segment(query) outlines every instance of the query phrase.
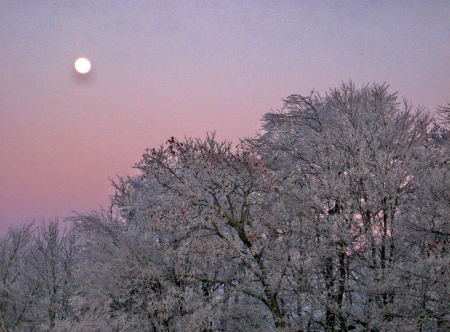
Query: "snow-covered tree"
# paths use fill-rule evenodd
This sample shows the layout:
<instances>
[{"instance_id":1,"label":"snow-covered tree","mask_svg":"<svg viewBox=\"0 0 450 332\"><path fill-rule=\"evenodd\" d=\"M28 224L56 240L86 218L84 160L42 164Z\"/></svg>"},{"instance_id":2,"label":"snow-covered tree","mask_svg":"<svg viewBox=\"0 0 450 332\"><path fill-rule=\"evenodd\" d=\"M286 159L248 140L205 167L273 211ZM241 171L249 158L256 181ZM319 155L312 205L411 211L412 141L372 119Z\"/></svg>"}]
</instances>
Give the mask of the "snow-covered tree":
<instances>
[{"instance_id":1,"label":"snow-covered tree","mask_svg":"<svg viewBox=\"0 0 450 332\"><path fill-rule=\"evenodd\" d=\"M439 320L448 319L448 310L442 310L437 319L434 309L419 315L415 309L417 287L406 287L413 273L418 273L420 254L426 241L412 224L412 218L429 225L419 206L426 199L430 200L430 195L423 190L432 184L422 176L424 172L432 172L439 167L435 149L427 148L431 118L423 109L414 109L407 101L398 102L395 94L389 93L386 85L368 85L358 89L350 82L323 95L313 94L307 97L292 95L286 100L283 112L265 114L263 121L263 133L255 139L247 141L250 147L256 148L278 176L284 188L288 188L291 198L287 205L296 206L304 231L304 238L309 238L309 246L304 249L314 261L315 268L310 276L309 292L315 293L315 301L306 307L319 308L314 315L318 330L333 331L346 331L352 329L374 331L397 330L425 330L426 321L431 330L435 330ZM441 279L445 282L449 277L444 262L440 262ZM435 293L439 291L432 278L424 281ZM432 298L424 307L435 307ZM439 176L449 175L447 170ZM297 272L302 275L303 266ZM404 267L408 265L415 270Z\"/></svg>"},{"instance_id":2,"label":"snow-covered tree","mask_svg":"<svg viewBox=\"0 0 450 332\"><path fill-rule=\"evenodd\" d=\"M18 329L24 321L28 320L27 310L28 308L28 301L34 297L34 287L24 283L26 268L26 263L23 256L27 252L32 235L32 224L25 224L20 227L14 229L10 229L0 243L0 329L6 331L13 331Z\"/></svg>"},{"instance_id":3,"label":"snow-covered tree","mask_svg":"<svg viewBox=\"0 0 450 332\"><path fill-rule=\"evenodd\" d=\"M24 254L26 275L23 282L33 286L33 296L29 300L27 306L28 315L32 321L32 326L39 326L44 330L53 328L58 320L63 320L68 318L72 314L69 300L73 293L75 286L73 276L77 258L76 253L74 236L66 230L60 231L61 225L57 219L42 224L35 232L27 252Z\"/></svg>"},{"instance_id":4,"label":"snow-covered tree","mask_svg":"<svg viewBox=\"0 0 450 332\"><path fill-rule=\"evenodd\" d=\"M136 166L141 172L139 176L122 179L116 184L117 192L112 201L119 214L116 222L107 222L105 227L120 227L120 236L112 236L110 231L106 232L110 242L120 253L115 256L127 255L133 282L137 282L139 286L128 285L126 291L131 302L137 303L136 297L142 297L147 284L158 297L142 306L150 325L163 320L172 330L179 330L180 323L187 330L197 331L201 330L234 329L239 325L244 330L266 330L272 327L285 327L286 323L282 309L281 294L285 285L290 252L287 241L290 222L279 199L271 176L257 155L239 150L233 153L230 143L217 143L212 136L203 141L186 139L183 143L171 138L165 147L147 152ZM77 220L79 225L89 229L100 219L82 217ZM166 308L162 310L154 307L164 304ZM139 291L131 292L130 287L138 287ZM131 233L133 239L125 240ZM110 267L116 271L119 267Z\"/></svg>"}]
</instances>

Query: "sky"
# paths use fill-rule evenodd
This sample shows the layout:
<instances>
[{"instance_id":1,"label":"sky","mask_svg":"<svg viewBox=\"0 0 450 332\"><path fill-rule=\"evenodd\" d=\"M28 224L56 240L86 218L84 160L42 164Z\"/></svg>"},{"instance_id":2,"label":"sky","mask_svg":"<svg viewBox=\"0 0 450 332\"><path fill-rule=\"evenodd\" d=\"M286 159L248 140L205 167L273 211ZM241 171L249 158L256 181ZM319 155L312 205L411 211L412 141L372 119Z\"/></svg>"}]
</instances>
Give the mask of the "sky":
<instances>
[{"instance_id":1,"label":"sky","mask_svg":"<svg viewBox=\"0 0 450 332\"><path fill-rule=\"evenodd\" d=\"M292 94L308 94L312 90L324 92L351 80L358 86L368 83L388 83L392 91L431 111L450 102L450 1L409 0L405 1L327 1L277 0L241 1L221 0L201 1L189 0L136 1L78 0L0 0L0 234L24 222L66 217L106 207L113 191L109 178L134 173L133 165L139 161L146 148L157 147L171 137L205 137L207 132L217 132L217 139L237 142L241 138L254 135L259 128L262 114L282 108L284 98ZM92 70L86 75L76 74L74 63L79 56L91 60Z\"/></svg>"}]
</instances>

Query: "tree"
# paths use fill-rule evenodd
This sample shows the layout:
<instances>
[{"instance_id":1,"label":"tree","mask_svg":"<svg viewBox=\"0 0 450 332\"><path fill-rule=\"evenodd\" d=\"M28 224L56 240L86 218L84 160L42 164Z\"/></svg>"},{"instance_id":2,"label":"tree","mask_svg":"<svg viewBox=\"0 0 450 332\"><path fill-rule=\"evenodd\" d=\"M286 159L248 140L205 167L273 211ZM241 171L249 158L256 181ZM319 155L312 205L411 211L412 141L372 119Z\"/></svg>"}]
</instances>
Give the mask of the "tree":
<instances>
[{"instance_id":1,"label":"tree","mask_svg":"<svg viewBox=\"0 0 450 332\"><path fill-rule=\"evenodd\" d=\"M23 257L27 250L32 236L32 224L30 223L16 229L10 229L4 238L0 243L0 322L0 329L7 331L15 329L27 320L27 311L28 301L33 294L33 288L24 287L22 282L24 277L25 267L25 262Z\"/></svg>"},{"instance_id":2,"label":"tree","mask_svg":"<svg viewBox=\"0 0 450 332\"><path fill-rule=\"evenodd\" d=\"M147 258L162 269L156 274L153 267L135 261L141 267L135 267L133 271L145 271L147 280L139 283L158 283L158 289L167 288L170 294L176 293L182 300L176 317L171 324L176 327L179 321L187 321L192 330L210 330L225 326L233 326L233 320L241 320L250 314L248 330L266 328L272 325L282 327L286 326L280 296L286 277L286 266L289 259L289 249L283 239L289 220L283 220L284 213L270 176L259 158L254 154L242 151L232 152L231 144L215 142L214 137L208 137L205 141L188 139L182 143L172 138L165 147L147 152L136 167L141 171L141 175L120 180L113 202L122 219L127 231L146 234L147 240L145 248L153 247L153 254L160 262ZM158 318L149 312L147 307L147 317L154 321ZM78 222L86 225L87 219L82 217ZM211 317L211 310L215 313L216 317Z\"/></svg>"},{"instance_id":3,"label":"tree","mask_svg":"<svg viewBox=\"0 0 450 332\"><path fill-rule=\"evenodd\" d=\"M71 308L69 304L69 300L72 295L74 288L73 272L76 264L76 252L74 242L74 236L67 231L60 231L61 226L57 218L41 225L36 231L36 233L31 240L30 245L26 253L24 253L25 265L25 277L23 282L29 285L33 285L34 292L27 305L27 311L33 322L33 326L40 326L44 329L50 329L54 328L57 321L67 319L71 313Z\"/></svg>"},{"instance_id":4,"label":"tree","mask_svg":"<svg viewBox=\"0 0 450 332\"><path fill-rule=\"evenodd\" d=\"M437 112L439 118L442 125L443 125L447 128L450 128L450 103L448 103L447 106L442 106L438 107Z\"/></svg>"},{"instance_id":5,"label":"tree","mask_svg":"<svg viewBox=\"0 0 450 332\"><path fill-rule=\"evenodd\" d=\"M248 140L248 145L257 150L276 173L290 193L292 206L296 206L311 247L304 250L311 253L317 268L309 278L315 281L309 285L317 300L309 306L319 308L315 321L326 331L345 331L355 328L377 331L395 329L413 330L423 323L417 321L417 311L410 310L415 302L414 287L405 290L403 286L410 277L403 273L405 262L416 264L424 240L410 224L411 215L423 219L417 207L424 198L422 189L430 184L420 175L438 166L435 150L427 149L431 117L421 109L415 109L408 102L399 103L395 94L388 93L386 85L364 86L359 90L350 82L324 95L313 94L308 97L293 95L286 100L283 112L265 114L263 121L264 133L255 139ZM433 320L430 314L426 319Z\"/></svg>"}]
</instances>

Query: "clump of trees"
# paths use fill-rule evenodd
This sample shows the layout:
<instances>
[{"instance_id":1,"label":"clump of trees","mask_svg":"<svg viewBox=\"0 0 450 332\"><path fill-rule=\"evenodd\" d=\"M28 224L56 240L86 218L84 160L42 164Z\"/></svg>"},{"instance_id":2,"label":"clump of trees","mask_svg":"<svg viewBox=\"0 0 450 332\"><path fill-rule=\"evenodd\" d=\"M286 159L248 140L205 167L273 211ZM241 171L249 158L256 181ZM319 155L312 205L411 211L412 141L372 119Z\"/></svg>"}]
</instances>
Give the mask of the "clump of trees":
<instances>
[{"instance_id":1,"label":"clump of trees","mask_svg":"<svg viewBox=\"0 0 450 332\"><path fill-rule=\"evenodd\" d=\"M360 88L349 82L324 94L292 95L286 99L282 110L264 115L260 134L241 141L237 148L210 135L203 139L170 139L158 149L146 150L136 167L139 175L120 177L112 181L115 191L108 209L70 218L71 227L63 233L55 220L36 229L30 224L10 231L0 244L0 328L5 331L369 331L448 331L450 327L450 124L450 105L439 108L437 118L390 93L387 85L365 85Z\"/></svg>"}]
</instances>

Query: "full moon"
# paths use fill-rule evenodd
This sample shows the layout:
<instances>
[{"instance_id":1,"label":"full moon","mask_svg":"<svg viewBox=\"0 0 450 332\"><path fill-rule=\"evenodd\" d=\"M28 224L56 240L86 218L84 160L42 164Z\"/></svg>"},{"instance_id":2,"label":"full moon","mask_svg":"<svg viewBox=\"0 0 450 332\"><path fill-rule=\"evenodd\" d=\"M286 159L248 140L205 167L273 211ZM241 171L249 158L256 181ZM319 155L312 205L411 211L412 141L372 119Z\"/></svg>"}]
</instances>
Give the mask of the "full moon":
<instances>
[{"instance_id":1,"label":"full moon","mask_svg":"<svg viewBox=\"0 0 450 332\"><path fill-rule=\"evenodd\" d=\"M91 67L90 61L88 59L84 58L80 58L75 61L75 67L76 71L82 74L85 74L89 72Z\"/></svg>"}]
</instances>

